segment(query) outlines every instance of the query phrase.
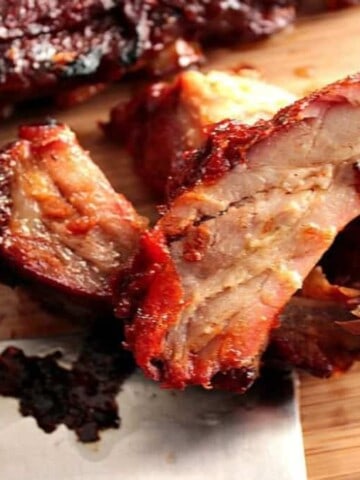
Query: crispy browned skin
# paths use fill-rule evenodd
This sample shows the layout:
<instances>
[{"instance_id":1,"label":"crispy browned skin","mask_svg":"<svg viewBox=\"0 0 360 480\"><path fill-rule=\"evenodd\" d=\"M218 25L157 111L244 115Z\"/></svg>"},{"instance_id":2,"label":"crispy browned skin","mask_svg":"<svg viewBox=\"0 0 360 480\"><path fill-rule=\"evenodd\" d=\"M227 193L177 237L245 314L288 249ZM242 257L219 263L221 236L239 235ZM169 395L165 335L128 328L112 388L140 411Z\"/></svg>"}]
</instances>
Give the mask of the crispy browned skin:
<instances>
[{"instance_id":1,"label":"crispy browned skin","mask_svg":"<svg viewBox=\"0 0 360 480\"><path fill-rule=\"evenodd\" d=\"M337 232L360 213L360 199L358 193L358 160L360 153L360 76L357 75L331 85L281 111L270 121L261 121L251 127L235 122L221 122L210 131L207 143L196 155L196 160L187 175L187 180L154 230L142 238L141 249L133 268L127 292L122 284L117 314L126 317L128 296L135 295L138 301L134 321L127 327L127 340L139 365L147 375L162 382L164 386L182 388L190 383L209 387L225 379L240 374L243 384L238 384L238 390L246 388L256 377L260 356L267 344L270 332L277 324L280 312L333 241Z\"/></svg>"},{"instance_id":2,"label":"crispy browned skin","mask_svg":"<svg viewBox=\"0 0 360 480\"><path fill-rule=\"evenodd\" d=\"M223 2L199 0L190 3L184 0L156 0L151 2L132 0L104 2L100 0L76 2L52 0L48 2L40 2L30 9L29 0L19 0L20 3L2 4L4 25L0 25L0 104L5 105L35 96L52 95L61 89L70 87L77 83L93 83L117 80L126 72L141 68L153 69L159 72L169 69L168 63L184 67L199 59L197 55L176 47L177 42L184 40L205 42L209 40L219 42L230 38L237 41L264 37L286 26L294 18L294 0L268 0ZM53 15L50 23L49 12ZM179 56L178 61L173 58Z\"/></svg>"},{"instance_id":3,"label":"crispy browned skin","mask_svg":"<svg viewBox=\"0 0 360 480\"><path fill-rule=\"evenodd\" d=\"M206 140L206 126L227 118L235 119L251 125L260 119L268 119L284 106L295 100L293 95L277 87L261 81L255 71L244 70L236 74L222 71L211 71L205 74L197 71L190 71L179 73L172 82L158 82L134 94L133 98L116 106L111 110L109 122L104 126L105 130L115 141L123 143L135 161L137 171L160 198L166 198L174 188L182 184L184 172L190 167L186 164L194 158L183 153L201 146Z\"/></svg>"},{"instance_id":4,"label":"crispy browned skin","mask_svg":"<svg viewBox=\"0 0 360 480\"><path fill-rule=\"evenodd\" d=\"M101 302L109 302L111 297L111 278L114 273L125 267L136 251L140 234L146 225L125 198L115 192L103 174L77 142L75 135L67 126L56 124L20 126L19 140L2 150L0 157L1 194L0 199L0 256L2 261L13 272L59 291L67 292L70 298L78 297Z\"/></svg>"}]
</instances>

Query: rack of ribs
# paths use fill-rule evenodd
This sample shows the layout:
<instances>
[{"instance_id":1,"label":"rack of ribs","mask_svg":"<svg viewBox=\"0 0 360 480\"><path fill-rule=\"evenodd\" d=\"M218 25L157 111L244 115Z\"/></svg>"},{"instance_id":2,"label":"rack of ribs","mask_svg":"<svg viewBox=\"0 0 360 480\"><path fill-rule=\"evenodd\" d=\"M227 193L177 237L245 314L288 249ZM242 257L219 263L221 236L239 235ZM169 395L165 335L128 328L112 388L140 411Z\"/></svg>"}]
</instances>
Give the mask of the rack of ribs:
<instances>
[{"instance_id":1,"label":"rack of ribs","mask_svg":"<svg viewBox=\"0 0 360 480\"><path fill-rule=\"evenodd\" d=\"M33 2L29 0L0 1L0 105L4 106L38 96L52 96L76 88L80 85L90 85L117 80L126 73L142 68L159 73L188 65L199 60L199 53L189 43L218 43L230 39L234 42L252 40L270 35L288 25L294 18L294 0L238 0L227 2L198 0L190 3L183 0L156 0L152 1L118 0L83 0L79 2L52 0Z\"/></svg>"},{"instance_id":2,"label":"rack of ribs","mask_svg":"<svg viewBox=\"0 0 360 480\"><path fill-rule=\"evenodd\" d=\"M39 97L53 97L61 104L67 106L84 100L102 90L106 84L120 79L126 73L141 69L156 75L165 75L201 62L202 56L199 45L245 42L263 38L281 30L294 21L299 0L234 0L230 2L219 2L215 0L198 0L191 2L180 0L73 0L35 0L2 0L0 4L0 115L4 117L10 113L13 105L28 99ZM358 4L358 0L330 0L320 7L332 9Z\"/></svg>"},{"instance_id":3,"label":"rack of ribs","mask_svg":"<svg viewBox=\"0 0 360 480\"><path fill-rule=\"evenodd\" d=\"M6 147L0 152L0 260L2 264L2 276L19 278L48 287L55 292L65 293L68 298L78 299L90 304L111 304L111 277L120 269L125 267L136 252L140 235L145 228L147 222L136 213L131 204L121 195L115 192L103 174L77 142L75 135L67 126L53 122L47 124L22 126L19 130L19 139Z\"/></svg>"}]
</instances>

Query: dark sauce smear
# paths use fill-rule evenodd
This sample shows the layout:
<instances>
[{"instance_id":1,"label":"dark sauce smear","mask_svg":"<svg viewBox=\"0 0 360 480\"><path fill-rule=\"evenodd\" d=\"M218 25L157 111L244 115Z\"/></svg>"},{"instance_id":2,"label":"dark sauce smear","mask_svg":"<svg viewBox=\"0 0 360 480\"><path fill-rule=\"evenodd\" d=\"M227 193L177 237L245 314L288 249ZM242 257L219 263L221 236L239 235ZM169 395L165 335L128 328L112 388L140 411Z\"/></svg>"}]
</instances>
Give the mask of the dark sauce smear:
<instances>
[{"instance_id":1,"label":"dark sauce smear","mask_svg":"<svg viewBox=\"0 0 360 480\"><path fill-rule=\"evenodd\" d=\"M0 356L0 394L19 399L20 413L25 416L33 416L41 429L48 433L53 432L61 423L76 432L78 439L84 443L98 441L100 431L111 428L119 428L120 420L116 398L124 381L136 368L131 354L122 347L123 334L121 322L115 320L103 321L94 324L85 340L79 356L69 370L57 364L62 356L61 352L55 352L44 357L26 356L19 348L9 347Z\"/></svg>"}]
</instances>

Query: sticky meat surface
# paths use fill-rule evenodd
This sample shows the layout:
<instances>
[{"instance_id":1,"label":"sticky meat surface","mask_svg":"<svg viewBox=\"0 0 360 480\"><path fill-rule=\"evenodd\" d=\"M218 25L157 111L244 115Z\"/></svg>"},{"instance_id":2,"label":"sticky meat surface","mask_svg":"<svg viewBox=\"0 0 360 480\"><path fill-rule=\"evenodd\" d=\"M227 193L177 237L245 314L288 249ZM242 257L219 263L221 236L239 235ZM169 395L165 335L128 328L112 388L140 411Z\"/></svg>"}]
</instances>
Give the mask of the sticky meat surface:
<instances>
[{"instance_id":1,"label":"sticky meat surface","mask_svg":"<svg viewBox=\"0 0 360 480\"><path fill-rule=\"evenodd\" d=\"M67 126L55 124L20 126L19 140L0 152L1 195L0 200L0 257L7 267L21 275L70 294L101 300L108 300L111 294L110 279L113 273L125 266L136 250L140 233L145 226L144 220L139 217L126 199L115 192L103 174L77 142L75 135Z\"/></svg>"},{"instance_id":2,"label":"sticky meat surface","mask_svg":"<svg viewBox=\"0 0 360 480\"><path fill-rule=\"evenodd\" d=\"M116 0L45 0L0 0L0 16L1 20L0 35L0 41L9 40L25 36L34 36L52 31L67 30L72 29L79 25L83 25L94 17L102 15L112 9L116 5Z\"/></svg>"},{"instance_id":3,"label":"sticky meat surface","mask_svg":"<svg viewBox=\"0 0 360 480\"><path fill-rule=\"evenodd\" d=\"M327 0L327 4L328 8L332 9L336 9L346 7L355 6L360 4L359 0Z\"/></svg>"},{"instance_id":4,"label":"sticky meat surface","mask_svg":"<svg viewBox=\"0 0 360 480\"><path fill-rule=\"evenodd\" d=\"M229 118L251 124L260 119L268 119L281 108L295 100L291 94L279 88L266 83L256 78L254 73L245 70L240 74L233 74L229 72L213 71L206 74L194 71L179 73L171 83L161 82L152 85L141 92L137 92L129 102L120 104L112 109L109 122L104 128L112 138L123 143L135 160L137 170L144 180L160 197L164 197L177 185L182 185L182 176L187 167L186 163L194 159L189 155L184 156L184 152L201 146L206 140L205 126Z\"/></svg>"},{"instance_id":5,"label":"sticky meat surface","mask_svg":"<svg viewBox=\"0 0 360 480\"><path fill-rule=\"evenodd\" d=\"M142 239L141 250L128 283L128 291L138 299L134 321L127 328L127 340L138 363L148 376L161 381L164 386L182 388L190 383L211 387L219 375L234 376L238 372L249 372L242 388L247 387L256 376L260 356L268 342L270 331L277 326L279 314L291 297L302 285L303 280L333 242L337 232L360 213L358 159L360 152L360 76L356 75L329 86L280 111L273 119L248 126L232 121L222 122L214 126L204 147L197 152L196 166L187 173L187 180L152 233ZM126 309L124 298L119 298L118 316L124 315Z\"/></svg>"},{"instance_id":6,"label":"sticky meat surface","mask_svg":"<svg viewBox=\"0 0 360 480\"><path fill-rule=\"evenodd\" d=\"M65 88L86 82L117 80L123 73L120 58L125 45L125 41L117 24L110 16L94 21L74 31L64 31L43 33L35 37L23 37L17 38L10 42L0 44L1 61L0 66L0 100L4 102L14 102L31 97L52 95L57 92L59 88Z\"/></svg>"},{"instance_id":7,"label":"sticky meat surface","mask_svg":"<svg viewBox=\"0 0 360 480\"><path fill-rule=\"evenodd\" d=\"M183 47L191 42L205 42L211 40L217 43L230 38L236 41L261 38L281 29L294 19L294 0L280 0L248 2L243 0L224 2L201 0L189 3L182 0L124 1L83 0L78 2L51 0L45 2L24 0L0 2L0 54L0 106L39 96L50 96L79 84L116 81L127 72L137 69L147 69L156 73L169 72L174 66L184 68L200 59L195 48Z\"/></svg>"}]
</instances>

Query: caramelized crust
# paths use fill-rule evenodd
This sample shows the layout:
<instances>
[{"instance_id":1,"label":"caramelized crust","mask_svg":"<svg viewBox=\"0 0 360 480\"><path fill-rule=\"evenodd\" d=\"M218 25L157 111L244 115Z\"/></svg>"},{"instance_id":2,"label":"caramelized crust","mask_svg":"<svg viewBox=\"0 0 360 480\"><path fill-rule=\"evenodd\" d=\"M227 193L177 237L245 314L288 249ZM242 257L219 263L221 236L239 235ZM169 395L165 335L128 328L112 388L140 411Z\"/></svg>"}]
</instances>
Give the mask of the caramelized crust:
<instances>
[{"instance_id":1,"label":"caramelized crust","mask_svg":"<svg viewBox=\"0 0 360 480\"><path fill-rule=\"evenodd\" d=\"M116 0L22 0L0 0L0 16L1 20L0 35L0 41L9 40L25 36L36 36L42 33L47 33L55 31L73 29L78 26L83 26L95 17L100 16L114 8L117 2Z\"/></svg>"},{"instance_id":2,"label":"caramelized crust","mask_svg":"<svg viewBox=\"0 0 360 480\"><path fill-rule=\"evenodd\" d=\"M235 167L242 164L246 167L248 150L257 144L265 143L270 136L275 138L279 136L290 127L300 122L305 122L306 115L326 114L326 110L332 106L340 106L346 100L345 91L349 89L349 95L355 95L359 77L358 73L329 86L308 96L281 110L268 122L259 121L253 126L249 127L237 121L227 120L222 121L208 127L207 132L207 141L202 149L192 154L194 158L187 162L188 170L184 176L183 183L179 188L180 192L201 183L205 185L214 183ZM350 96L349 101L350 105L355 101Z\"/></svg>"},{"instance_id":3,"label":"caramelized crust","mask_svg":"<svg viewBox=\"0 0 360 480\"><path fill-rule=\"evenodd\" d=\"M224 2L199 0L190 3L182 0L126 1L83 0L78 2L51 0L45 2L24 0L0 2L0 11L4 15L0 20L0 105L6 105L37 96L49 96L78 84L116 81L127 72L142 68L159 73L168 72L174 67L186 67L200 59L194 48L184 47L189 42L206 42L210 40L218 43L229 38L238 41L264 37L286 26L294 18L294 0L258 0L254 2L239 0Z\"/></svg>"},{"instance_id":4,"label":"caramelized crust","mask_svg":"<svg viewBox=\"0 0 360 480\"><path fill-rule=\"evenodd\" d=\"M247 387L256 376L261 355L267 345L271 330L277 326L279 314L344 226L360 214L358 160L360 153L360 76L356 75L329 86L303 99L278 113L271 121L260 121L253 126L246 126L237 122L225 121L208 129L209 137L204 147L196 153L196 166L187 174L187 181L153 231L141 241L141 250L128 283L128 292L138 299L133 322L127 328L127 340L140 367L151 377L160 380L165 387L183 388L190 384L200 384L208 388L214 385L219 375L232 378L239 370ZM122 294L117 315L125 316L128 312ZM142 260L146 259L146 275L143 276Z\"/></svg>"},{"instance_id":5,"label":"caramelized crust","mask_svg":"<svg viewBox=\"0 0 360 480\"><path fill-rule=\"evenodd\" d=\"M118 80L124 71L120 60L125 47L125 41L117 24L110 16L106 18L94 21L78 30L43 33L35 37L19 37L8 43L0 43L0 53L2 59L0 63L0 101L8 103L38 96L50 96L62 89L77 85L79 81L88 82Z\"/></svg>"},{"instance_id":6,"label":"caramelized crust","mask_svg":"<svg viewBox=\"0 0 360 480\"><path fill-rule=\"evenodd\" d=\"M19 140L3 150L0 155L1 196L0 201L0 253L2 261L14 271L29 279L54 287L55 291L66 291L72 296L78 296L97 301L109 301L111 296L111 279L113 274L127 265L137 248L139 236L145 226L144 220L138 216L128 201L114 191L107 180L85 151L80 147L73 132L64 125L49 124L24 126L19 128Z\"/></svg>"},{"instance_id":7,"label":"caramelized crust","mask_svg":"<svg viewBox=\"0 0 360 480\"><path fill-rule=\"evenodd\" d=\"M355 6L360 4L359 0L327 0L327 5L329 9L336 9L346 7Z\"/></svg>"}]
</instances>

